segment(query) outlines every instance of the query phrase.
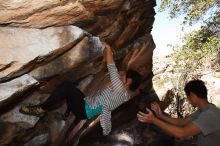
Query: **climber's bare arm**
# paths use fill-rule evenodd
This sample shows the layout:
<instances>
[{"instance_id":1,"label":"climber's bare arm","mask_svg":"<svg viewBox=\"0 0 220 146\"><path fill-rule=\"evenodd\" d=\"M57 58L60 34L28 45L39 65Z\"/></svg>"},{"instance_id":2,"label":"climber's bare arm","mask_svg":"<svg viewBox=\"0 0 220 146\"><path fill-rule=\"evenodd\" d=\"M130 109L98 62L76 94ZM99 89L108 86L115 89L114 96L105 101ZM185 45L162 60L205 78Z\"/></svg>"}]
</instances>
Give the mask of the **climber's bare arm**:
<instances>
[{"instance_id":1,"label":"climber's bare arm","mask_svg":"<svg viewBox=\"0 0 220 146\"><path fill-rule=\"evenodd\" d=\"M116 62L114 62L112 50L110 46L106 43L102 44L105 46L104 54L106 63L109 64L113 64Z\"/></svg>"}]
</instances>

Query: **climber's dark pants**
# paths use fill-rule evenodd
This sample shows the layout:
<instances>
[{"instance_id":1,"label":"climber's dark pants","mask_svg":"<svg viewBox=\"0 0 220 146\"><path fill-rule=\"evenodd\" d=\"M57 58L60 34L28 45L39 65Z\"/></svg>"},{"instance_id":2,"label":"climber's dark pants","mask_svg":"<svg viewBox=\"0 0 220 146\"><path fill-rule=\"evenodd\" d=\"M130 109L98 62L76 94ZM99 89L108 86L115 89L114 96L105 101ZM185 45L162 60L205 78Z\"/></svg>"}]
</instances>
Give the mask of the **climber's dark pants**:
<instances>
[{"instance_id":1,"label":"climber's dark pants","mask_svg":"<svg viewBox=\"0 0 220 146\"><path fill-rule=\"evenodd\" d=\"M76 117L78 119L85 119L87 118L85 110L85 102L83 98L86 96L79 90L79 89L75 87L73 83L69 81L64 81L52 92L50 96L45 102L40 105L44 110L50 110L55 108L66 99L67 105L67 111L71 111Z\"/></svg>"}]
</instances>

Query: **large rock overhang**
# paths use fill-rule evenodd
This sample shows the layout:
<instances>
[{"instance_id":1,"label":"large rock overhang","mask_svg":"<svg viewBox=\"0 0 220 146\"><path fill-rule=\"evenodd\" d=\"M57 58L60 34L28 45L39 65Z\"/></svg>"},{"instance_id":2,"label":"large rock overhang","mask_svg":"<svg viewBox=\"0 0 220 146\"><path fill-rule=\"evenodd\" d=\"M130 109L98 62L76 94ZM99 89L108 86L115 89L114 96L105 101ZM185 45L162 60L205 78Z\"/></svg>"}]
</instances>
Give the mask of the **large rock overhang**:
<instances>
[{"instance_id":1,"label":"large rock overhang","mask_svg":"<svg viewBox=\"0 0 220 146\"><path fill-rule=\"evenodd\" d=\"M153 25L155 13L154 8L156 4L155 0L98 0L88 1L76 0L72 1L66 0L41 1L28 0L22 0L20 1L0 1L0 8L0 82L1 92L0 99L3 99L1 108L7 108L7 105L14 105L0 116L1 121L15 123L26 122L26 118L15 118L23 115L18 115L18 110L21 104L33 101L37 103L41 102L47 98L49 93L63 80L67 79L77 83L79 88L87 95L94 94L108 83L108 79L104 78L106 73L106 66L103 58L101 42L108 42L114 51L114 56L118 70L125 70L131 68L139 71L142 75L144 80L141 89L147 91L152 90L152 58L155 45L151 33ZM30 122L32 127L37 122Z\"/></svg>"}]
</instances>

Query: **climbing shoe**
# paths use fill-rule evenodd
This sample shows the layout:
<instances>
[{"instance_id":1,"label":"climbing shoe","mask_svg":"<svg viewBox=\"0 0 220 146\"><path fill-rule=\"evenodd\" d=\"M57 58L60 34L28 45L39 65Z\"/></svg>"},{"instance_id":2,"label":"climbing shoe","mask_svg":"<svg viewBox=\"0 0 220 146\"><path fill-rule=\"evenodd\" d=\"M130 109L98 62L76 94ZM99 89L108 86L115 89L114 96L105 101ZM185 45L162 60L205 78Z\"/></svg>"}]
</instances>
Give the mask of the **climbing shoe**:
<instances>
[{"instance_id":1,"label":"climbing shoe","mask_svg":"<svg viewBox=\"0 0 220 146\"><path fill-rule=\"evenodd\" d=\"M29 105L30 106L26 105L24 105L20 108L20 112L24 114L31 115L39 117L43 117L44 116L46 112L38 105L33 105L35 106Z\"/></svg>"}]
</instances>

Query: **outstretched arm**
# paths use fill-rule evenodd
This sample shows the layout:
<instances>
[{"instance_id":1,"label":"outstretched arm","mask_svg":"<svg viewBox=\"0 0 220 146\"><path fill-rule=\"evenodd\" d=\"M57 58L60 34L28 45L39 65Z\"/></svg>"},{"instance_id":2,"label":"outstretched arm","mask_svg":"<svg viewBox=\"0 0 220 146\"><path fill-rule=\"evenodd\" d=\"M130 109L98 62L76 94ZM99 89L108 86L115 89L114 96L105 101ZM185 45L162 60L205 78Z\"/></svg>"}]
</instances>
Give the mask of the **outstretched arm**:
<instances>
[{"instance_id":1,"label":"outstretched arm","mask_svg":"<svg viewBox=\"0 0 220 146\"><path fill-rule=\"evenodd\" d=\"M120 96L124 93L125 89L123 83L120 78L118 71L115 65L114 59L113 58L113 54L111 49L109 45L105 43L104 44L105 48L104 53L105 61L106 61L109 74L112 86L113 92L112 96L114 100L119 100L118 97L119 96Z\"/></svg>"},{"instance_id":2,"label":"outstretched arm","mask_svg":"<svg viewBox=\"0 0 220 146\"><path fill-rule=\"evenodd\" d=\"M110 46L106 43L102 44L105 46L104 54L106 63L109 64L114 64L115 63L113 58L113 54Z\"/></svg>"},{"instance_id":3,"label":"outstretched arm","mask_svg":"<svg viewBox=\"0 0 220 146\"><path fill-rule=\"evenodd\" d=\"M190 118L183 118L185 119L179 118L173 118L167 115L163 114L163 112L161 110L159 105L155 102L154 101L151 105L151 108L155 113L158 118L171 124L179 126L183 126L191 122Z\"/></svg>"},{"instance_id":4,"label":"outstretched arm","mask_svg":"<svg viewBox=\"0 0 220 146\"><path fill-rule=\"evenodd\" d=\"M170 124L163 121L155 117L152 112L148 109L146 110L150 113L146 114L141 112L138 112L137 116L139 121L142 122L147 123L151 123L159 127L171 135L178 138L182 139L186 139L190 137L198 134L202 132L201 131L196 125L191 122L182 127Z\"/></svg>"}]
</instances>

